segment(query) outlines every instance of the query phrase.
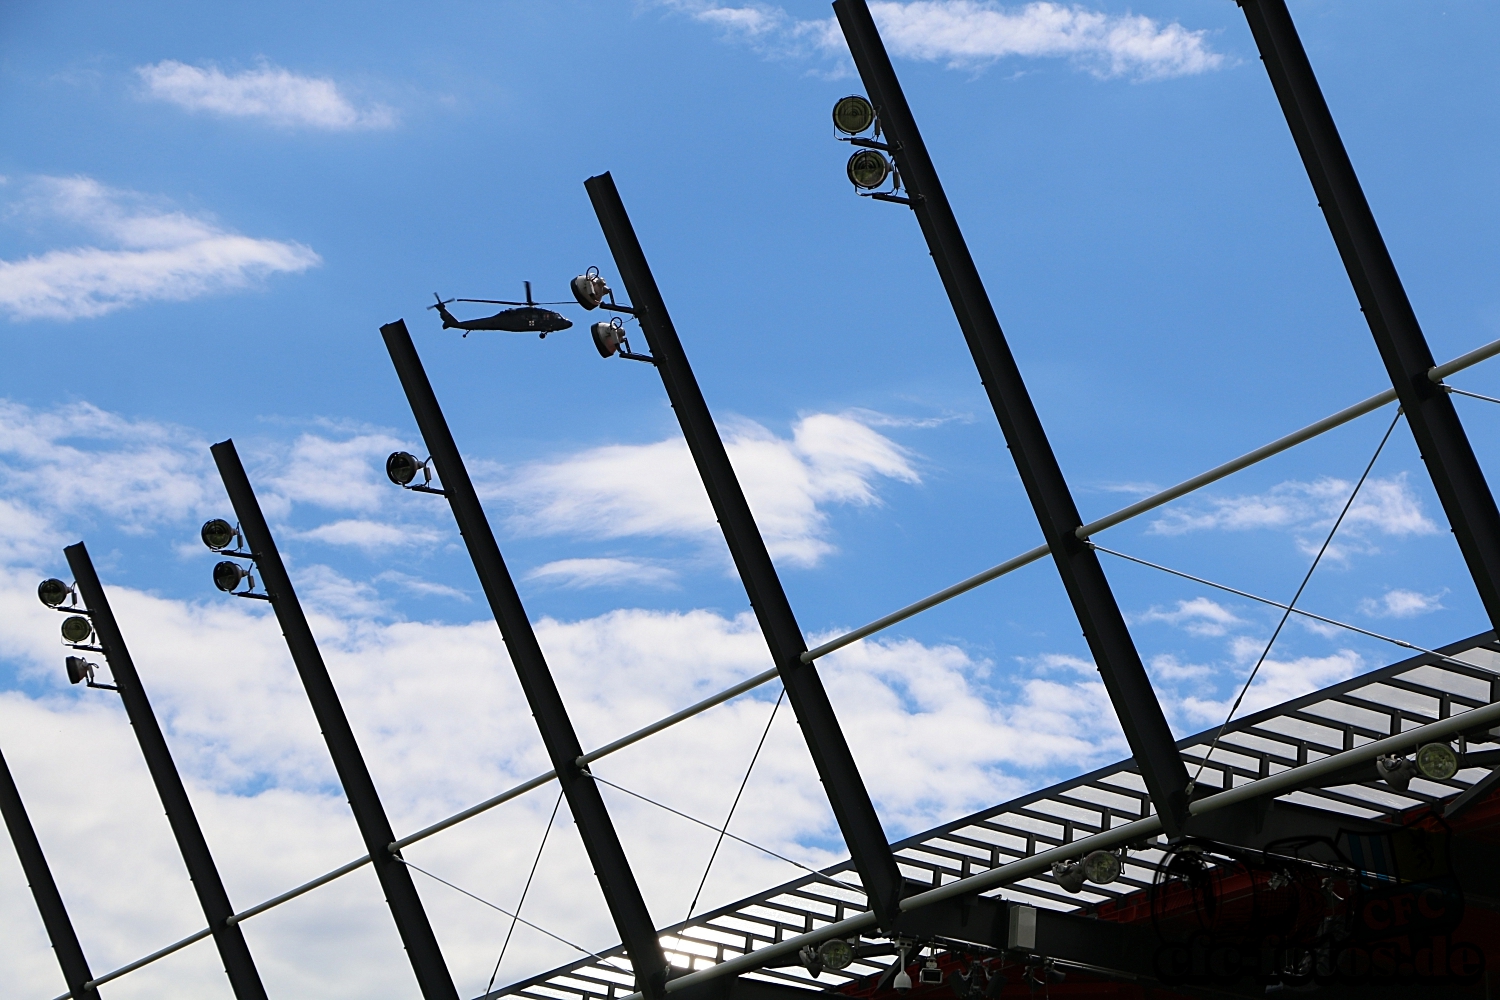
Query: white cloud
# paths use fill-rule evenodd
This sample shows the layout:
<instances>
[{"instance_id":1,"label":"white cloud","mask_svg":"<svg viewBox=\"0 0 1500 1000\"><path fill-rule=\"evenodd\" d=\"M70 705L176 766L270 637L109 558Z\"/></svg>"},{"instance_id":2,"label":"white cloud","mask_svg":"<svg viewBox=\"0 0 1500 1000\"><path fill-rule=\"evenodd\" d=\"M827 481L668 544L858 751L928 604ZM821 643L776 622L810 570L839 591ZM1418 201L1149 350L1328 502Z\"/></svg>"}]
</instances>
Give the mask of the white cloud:
<instances>
[{"instance_id":1,"label":"white cloud","mask_svg":"<svg viewBox=\"0 0 1500 1000\"><path fill-rule=\"evenodd\" d=\"M250 237L224 230L207 219L152 205L136 193L107 188L92 178L41 177L30 186L30 195L19 207L23 212L80 226L116 245L115 249L87 246L54 250L15 261L0 261L0 306L15 319L71 319L97 317L125 307L152 300L184 300L243 286L272 273L301 272L319 264L322 258L303 244Z\"/></svg>"},{"instance_id":2,"label":"white cloud","mask_svg":"<svg viewBox=\"0 0 1500 1000\"><path fill-rule=\"evenodd\" d=\"M668 568L635 559L606 557L602 558L573 558L553 561L534 568L526 574L527 579L576 588L640 584L655 586L670 584L677 575Z\"/></svg>"},{"instance_id":3,"label":"white cloud","mask_svg":"<svg viewBox=\"0 0 1500 1000\"><path fill-rule=\"evenodd\" d=\"M676 537L702 541L719 537L719 527L685 443L676 437L652 444L608 446L522 467L488 489L517 506L511 523L519 530L540 534L570 534L584 537L617 538L632 536ZM726 446L771 554L794 565L811 566L835 549L827 540L827 504L873 505L880 502L872 486L877 476L912 483L921 481L905 449L849 415L815 414L798 419L790 439L778 437L757 423L739 422L726 434Z\"/></svg>"},{"instance_id":4,"label":"white cloud","mask_svg":"<svg viewBox=\"0 0 1500 1000\"><path fill-rule=\"evenodd\" d=\"M399 525L365 519L343 519L300 532L299 536L333 545L358 547L367 551L386 550L402 547L431 545L441 541L442 536L429 528Z\"/></svg>"},{"instance_id":5,"label":"white cloud","mask_svg":"<svg viewBox=\"0 0 1500 1000\"><path fill-rule=\"evenodd\" d=\"M1171 509L1151 523L1149 530L1152 534L1177 535L1206 530L1237 531L1266 530L1289 531L1298 537L1300 547L1314 553L1354 487L1351 481L1324 477L1311 482L1287 481L1262 494L1201 500L1195 504ZM1330 547L1329 555L1338 559L1372 533L1398 538L1435 534L1438 527L1424 513L1421 502L1404 472L1388 478L1368 478L1342 524L1338 538L1344 544Z\"/></svg>"},{"instance_id":6,"label":"white cloud","mask_svg":"<svg viewBox=\"0 0 1500 1000\"><path fill-rule=\"evenodd\" d=\"M1442 609L1441 599L1446 590L1436 594L1426 594L1404 589L1392 589L1378 599L1367 598L1361 601L1359 606L1361 613L1371 617L1390 618L1408 618Z\"/></svg>"},{"instance_id":7,"label":"white cloud","mask_svg":"<svg viewBox=\"0 0 1500 1000\"><path fill-rule=\"evenodd\" d=\"M304 76L270 64L235 74L226 74L213 64L202 68L169 59L136 69L151 96L190 110L228 117L261 119L280 126L313 128L337 131L390 128L396 124L395 112L379 103L358 109L331 79Z\"/></svg>"},{"instance_id":8,"label":"white cloud","mask_svg":"<svg viewBox=\"0 0 1500 1000\"><path fill-rule=\"evenodd\" d=\"M1205 637L1224 636L1232 626L1244 624L1243 620L1215 601L1201 596L1188 600L1177 600L1175 610L1167 611L1155 606L1139 616L1137 620L1144 623L1161 622L1181 628L1194 635Z\"/></svg>"},{"instance_id":9,"label":"white cloud","mask_svg":"<svg viewBox=\"0 0 1500 1000\"><path fill-rule=\"evenodd\" d=\"M941 62L960 68L984 66L1005 58L1066 58L1095 75L1146 80L1197 74L1222 67L1226 58L1209 47L1206 31L1191 31L1176 23L1162 24L1144 15L1112 15L1073 4L1034 2L1016 8L976 0L919 0L907 3L879 2L869 4L887 48L894 56ZM678 0L668 5L766 52L784 56L818 53L844 58L848 49L836 20L798 20L779 7L766 4L731 6L696 0Z\"/></svg>"},{"instance_id":10,"label":"white cloud","mask_svg":"<svg viewBox=\"0 0 1500 1000\"><path fill-rule=\"evenodd\" d=\"M1323 657L1304 656L1289 660L1266 658L1236 715L1244 716L1349 678L1364 668L1363 658L1353 650L1344 649ZM1221 700L1189 696L1180 701L1180 711L1188 718L1208 726L1222 723L1243 680L1237 680L1233 691ZM1234 654L1248 671L1265 647L1263 641L1241 637L1233 643Z\"/></svg>"}]
</instances>

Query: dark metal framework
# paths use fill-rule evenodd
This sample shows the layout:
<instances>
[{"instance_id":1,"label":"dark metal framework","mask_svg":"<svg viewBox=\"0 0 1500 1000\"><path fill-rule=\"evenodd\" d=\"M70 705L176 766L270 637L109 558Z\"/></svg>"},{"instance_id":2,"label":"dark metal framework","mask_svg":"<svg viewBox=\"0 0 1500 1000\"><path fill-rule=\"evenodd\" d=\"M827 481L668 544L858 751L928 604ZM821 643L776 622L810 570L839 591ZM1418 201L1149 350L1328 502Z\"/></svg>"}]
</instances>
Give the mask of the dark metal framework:
<instances>
[{"instance_id":1,"label":"dark metal framework","mask_svg":"<svg viewBox=\"0 0 1500 1000\"><path fill-rule=\"evenodd\" d=\"M254 560L321 730L425 1000L457 1000L457 991L408 869L389 848L396 839L354 735L246 473L232 441L226 440L210 448L240 525L250 558Z\"/></svg>"},{"instance_id":2,"label":"dark metal framework","mask_svg":"<svg viewBox=\"0 0 1500 1000\"><path fill-rule=\"evenodd\" d=\"M641 328L744 585L854 863L882 926L893 923L904 887L891 848L815 666L801 661L807 645L671 320L610 173L589 178L585 184Z\"/></svg>"},{"instance_id":3,"label":"dark metal framework","mask_svg":"<svg viewBox=\"0 0 1500 1000\"><path fill-rule=\"evenodd\" d=\"M598 787L579 763L584 752L461 456L403 320L382 326L381 332L462 535L594 869L607 904L635 970L640 992L649 997L659 996L669 971L653 922Z\"/></svg>"},{"instance_id":4,"label":"dark metal framework","mask_svg":"<svg viewBox=\"0 0 1500 1000\"><path fill-rule=\"evenodd\" d=\"M1324 98L1284 0L1239 0L1359 303L1491 623L1500 629L1500 513L1449 394L1426 377L1434 359Z\"/></svg>"},{"instance_id":5,"label":"dark metal framework","mask_svg":"<svg viewBox=\"0 0 1500 1000\"><path fill-rule=\"evenodd\" d=\"M1210 792L1241 785L1315 759L1500 701L1500 641L1491 631L1440 648L1439 652L1475 667L1424 653L1238 719L1227 728L1201 780ZM926 831L892 845L906 878L937 887L1068 844L1145 816L1151 804L1136 760L1126 759ZM1387 829L1380 818L1448 798L1449 816L1469 790L1496 787L1500 750L1469 752L1460 771L1446 782L1417 778L1402 792L1370 775L1279 795L1262 815L1260 827L1232 812L1212 835L1230 842L1260 844L1289 832L1335 833ZM864 895L852 883L846 891L810 874L662 930L668 952L676 964L705 968L843 920L869 909ZM1030 876L1003 886L1004 900L1063 917L1072 911L1121 898L1151 885L1167 845L1155 840L1127 855L1119 881L1108 885L1087 884L1079 894L1066 893L1049 875ZM539 1000L617 1000L629 990L629 973L608 961L585 959L511 985L490 995ZM889 959L860 957L844 971L825 970L817 980L799 965L764 968L748 974L755 979L813 990L830 990L881 970ZM1077 928L1098 922L1074 916L1069 923L1070 937L1086 946L1053 951L1038 933L1037 952L1090 965L1108 964ZM1216 731L1211 729L1176 742L1177 751L1190 763L1204 761ZM825 869L823 875L844 876L854 869L851 861ZM618 949L599 954L618 963ZM979 901L998 899L999 891L981 896Z\"/></svg>"},{"instance_id":6,"label":"dark metal framework","mask_svg":"<svg viewBox=\"0 0 1500 1000\"><path fill-rule=\"evenodd\" d=\"M71 995L84 1000L97 1000L99 993L90 984L93 978L80 944L4 756L0 753L0 814L5 821L50 941Z\"/></svg>"},{"instance_id":7,"label":"dark metal framework","mask_svg":"<svg viewBox=\"0 0 1500 1000\"><path fill-rule=\"evenodd\" d=\"M1105 687L1166 829L1175 835L1186 815L1188 774L1175 748L1168 724L1098 558L1076 533L1083 523L933 165L878 32L864 0L837 0L833 7L909 193L906 202L915 213Z\"/></svg>"},{"instance_id":8,"label":"dark metal framework","mask_svg":"<svg viewBox=\"0 0 1500 1000\"><path fill-rule=\"evenodd\" d=\"M94 566L83 542L63 549L95 633L102 654L107 661L121 699L155 785L237 1000L265 1000L267 995L240 927L229 920L234 911L181 779Z\"/></svg>"}]
</instances>

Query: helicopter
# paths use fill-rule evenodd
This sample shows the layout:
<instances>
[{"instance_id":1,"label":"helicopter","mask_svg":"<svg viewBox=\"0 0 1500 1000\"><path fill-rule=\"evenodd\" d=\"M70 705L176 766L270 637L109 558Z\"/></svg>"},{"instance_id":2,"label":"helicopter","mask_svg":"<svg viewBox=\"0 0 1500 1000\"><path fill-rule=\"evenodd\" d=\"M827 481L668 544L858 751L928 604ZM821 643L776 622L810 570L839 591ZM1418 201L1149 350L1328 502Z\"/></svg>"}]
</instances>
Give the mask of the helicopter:
<instances>
[{"instance_id":1,"label":"helicopter","mask_svg":"<svg viewBox=\"0 0 1500 1000\"><path fill-rule=\"evenodd\" d=\"M540 338L544 340L549 333L569 329L574 324L559 313L543 306L573 303L569 302L533 302L530 280L525 282L526 302L459 298L444 300L435 292L436 303L426 308L438 310L444 329L454 328L463 329L465 338L473 330L489 330L521 333L538 332ZM457 320L445 307L453 301L504 305L516 307L503 310L491 316L470 320Z\"/></svg>"}]
</instances>

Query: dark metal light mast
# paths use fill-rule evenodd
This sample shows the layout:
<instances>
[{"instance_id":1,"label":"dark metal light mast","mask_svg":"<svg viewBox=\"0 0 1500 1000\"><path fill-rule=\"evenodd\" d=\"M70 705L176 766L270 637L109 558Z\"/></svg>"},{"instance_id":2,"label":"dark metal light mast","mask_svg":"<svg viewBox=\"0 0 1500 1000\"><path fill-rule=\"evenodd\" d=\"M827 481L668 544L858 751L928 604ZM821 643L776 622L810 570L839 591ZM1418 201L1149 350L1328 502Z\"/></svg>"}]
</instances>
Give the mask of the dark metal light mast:
<instances>
[{"instance_id":1,"label":"dark metal light mast","mask_svg":"<svg viewBox=\"0 0 1500 1000\"><path fill-rule=\"evenodd\" d=\"M584 182L638 321L647 338L655 362L780 675L871 906L882 928L891 926L896 917L904 882L867 790L815 666L800 659L807 648L800 628L648 265L612 178L607 172Z\"/></svg>"},{"instance_id":2,"label":"dark metal light mast","mask_svg":"<svg viewBox=\"0 0 1500 1000\"><path fill-rule=\"evenodd\" d=\"M81 542L63 549L87 613L154 782L237 1000L265 1000L267 995L240 927L229 920L234 911L167 745L85 545Z\"/></svg>"},{"instance_id":3,"label":"dark metal light mast","mask_svg":"<svg viewBox=\"0 0 1500 1000\"><path fill-rule=\"evenodd\" d=\"M1492 624L1500 630L1500 513L1449 394L1427 376L1435 362L1287 9L1284 0L1239 0L1355 293L1440 500Z\"/></svg>"},{"instance_id":4,"label":"dark metal light mast","mask_svg":"<svg viewBox=\"0 0 1500 1000\"><path fill-rule=\"evenodd\" d=\"M1186 816L1188 776L1159 703L1096 553L1076 533L1083 523L926 148L865 1L837 0L833 7L909 193L908 202L918 220L1054 560L1142 776L1167 832L1176 836Z\"/></svg>"},{"instance_id":5,"label":"dark metal light mast","mask_svg":"<svg viewBox=\"0 0 1500 1000\"><path fill-rule=\"evenodd\" d=\"M41 917L71 995L80 1000L98 1000L99 993L89 985L93 977L59 892L4 757L0 753L0 815L4 818Z\"/></svg>"},{"instance_id":6,"label":"dark metal light mast","mask_svg":"<svg viewBox=\"0 0 1500 1000\"><path fill-rule=\"evenodd\" d=\"M255 563L314 712L425 1000L457 1000L457 991L408 869L389 849L396 839L313 635L252 488L232 441L223 441L210 448Z\"/></svg>"},{"instance_id":7,"label":"dark metal light mast","mask_svg":"<svg viewBox=\"0 0 1500 1000\"><path fill-rule=\"evenodd\" d=\"M654 925L597 785L586 775L578 762L584 753L478 497L403 320L383 326L381 332L462 535L584 843L609 908L635 971L638 990L647 997L661 997L669 968Z\"/></svg>"}]
</instances>

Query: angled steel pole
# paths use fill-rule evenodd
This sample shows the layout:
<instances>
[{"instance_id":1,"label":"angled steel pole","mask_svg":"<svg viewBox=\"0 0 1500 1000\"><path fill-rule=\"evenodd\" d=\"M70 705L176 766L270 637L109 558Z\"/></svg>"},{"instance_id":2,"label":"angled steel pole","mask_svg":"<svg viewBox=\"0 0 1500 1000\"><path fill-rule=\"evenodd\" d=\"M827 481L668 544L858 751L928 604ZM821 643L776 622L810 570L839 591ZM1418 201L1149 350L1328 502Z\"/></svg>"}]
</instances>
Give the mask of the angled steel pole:
<instances>
[{"instance_id":1,"label":"angled steel pole","mask_svg":"<svg viewBox=\"0 0 1500 1000\"><path fill-rule=\"evenodd\" d=\"M425 1000L457 1000L458 993L407 867L400 862L390 847L396 839L329 674L256 497L232 441L227 440L210 447L249 549L311 704Z\"/></svg>"},{"instance_id":2,"label":"angled steel pole","mask_svg":"<svg viewBox=\"0 0 1500 1000\"><path fill-rule=\"evenodd\" d=\"M0 815L4 819L71 995L80 1000L97 1000L99 993L90 985L93 977L59 892L4 757L0 753Z\"/></svg>"},{"instance_id":3,"label":"angled steel pole","mask_svg":"<svg viewBox=\"0 0 1500 1000\"><path fill-rule=\"evenodd\" d=\"M240 927L228 920L234 912L204 836L98 576L84 543L80 542L63 549L102 652L109 665L122 702L154 782L237 1000L264 1000L267 996Z\"/></svg>"},{"instance_id":4,"label":"angled steel pole","mask_svg":"<svg viewBox=\"0 0 1500 1000\"><path fill-rule=\"evenodd\" d=\"M610 173L589 178L585 184L634 311L649 344L660 375L706 489L833 810L880 927L889 927L896 917L904 883L884 831L815 666L800 659L808 647L671 320Z\"/></svg>"},{"instance_id":5,"label":"angled steel pole","mask_svg":"<svg viewBox=\"0 0 1500 1000\"><path fill-rule=\"evenodd\" d=\"M1186 818L1188 776L1169 727L1097 556L1076 533L1083 523L903 93L865 0L837 0L833 7L909 193L909 203L918 220L1082 630L1152 800L1169 834L1175 836Z\"/></svg>"},{"instance_id":6,"label":"angled steel pole","mask_svg":"<svg viewBox=\"0 0 1500 1000\"><path fill-rule=\"evenodd\" d=\"M580 761L584 753L461 456L403 319L381 327L381 332L503 638L622 941L630 957L639 990L646 997L661 997L669 969L654 925L597 785L587 776Z\"/></svg>"},{"instance_id":7,"label":"angled steel pole","mask_svg":"<svg viewBox=\"0 0 1500 1000\"><path fill-rule=\"evenodd\" d=\"M1426 376L1435 362L1283 0L1239 0L1361 308L1459 546L1492 624L1500 630L1500 513L1449 394Z\"/></svg>"}]
</instances>

